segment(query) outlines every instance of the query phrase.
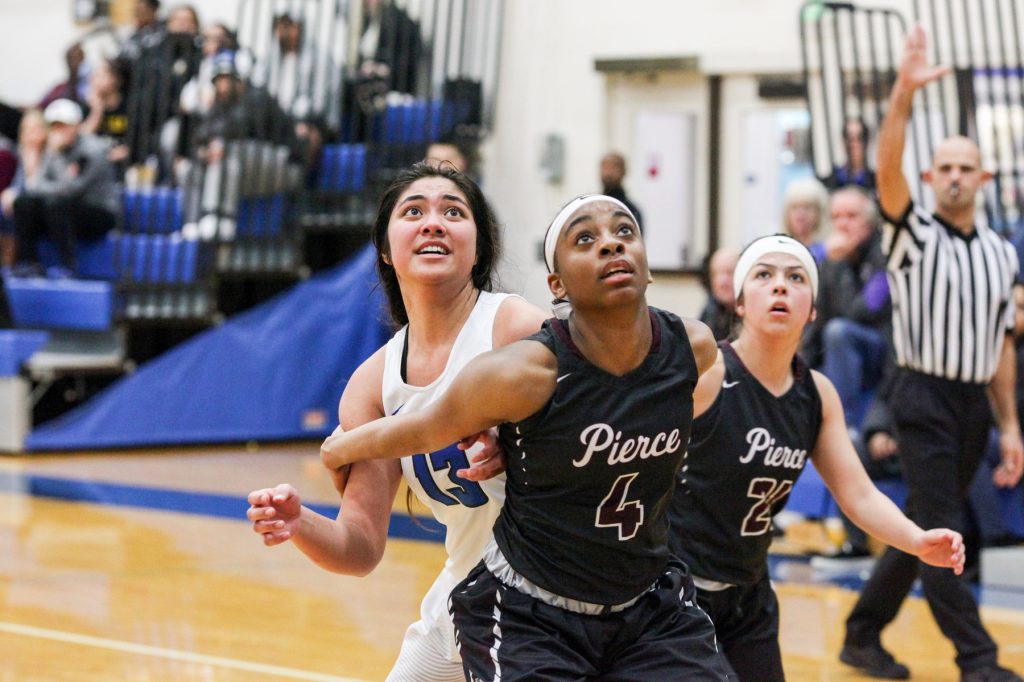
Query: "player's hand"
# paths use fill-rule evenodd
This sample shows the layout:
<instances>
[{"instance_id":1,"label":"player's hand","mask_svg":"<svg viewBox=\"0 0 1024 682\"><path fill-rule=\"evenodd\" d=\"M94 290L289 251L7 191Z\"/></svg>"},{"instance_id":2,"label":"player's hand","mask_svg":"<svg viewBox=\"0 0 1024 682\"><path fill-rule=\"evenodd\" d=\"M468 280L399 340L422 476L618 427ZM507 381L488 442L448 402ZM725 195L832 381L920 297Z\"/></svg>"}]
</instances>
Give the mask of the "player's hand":
<instances>
[{"instance_id":1,"label":"player's hand","mask_svg":"<svg viewBox=\"0 0 1024 682\"><path fill-rule=\"evenodd\" d=\"M338 493L343 496L346 488L350 473L351 468L351 464L347 464L337 468L328 468L333 484ZM332 432L331 436L335 436L344 432L343 427L339 424L337 428Z\"/></svg>"},{"instance_id":2,"label":"player's hand","mask_svg":"<svg viewBox=\"0 0 1024 682\"><path fill-rule=\"evenodd\" d=\"M958 532L947 529L933 529L924 532L917 544L917 549L914 553L925 563L934 566L952 569L957 576L963 572L965 556L965 548L962 537Z\"/></svg>"},{"instance_id":3,"label":"player's hand","mask_svg":"<svg viewBox=\"0 0 1024 682\"><path fill-rule=\"evenodd\" d=\"M1000 433L1000 450L1002 459L1001 464L993 471L993 480L996 486L1006 488L1014 487L1019 482L1024 471L1024 448L1019 434L1011 433Z\"/></svg>"},{"instance_id":4,"label":"player's hand","mask_svg":"<svg viewBox=\"0 0 1024 682\"><path fill-rule=\"evenodd\" d=\"M340 425L329 435L321 445L320 454L322 464L329 470L340 474L342 469L347 469L350 463L344 460L343 456L344 452L343 447L345 439L344 431ZM344 477L345 484L347 482L347 473ZM334 485L337 489L337 480Z\"/></svg>"},{"instance_id":5,"label":"player's hand","mask_svg":"<svg viewBox=\"0 0 1024 682\"><path fill-rule=\"evenodd\" d=\"M506 465L505 454L498 444L496 429L489 429L461 440L458 444L459 449L466 451L471 466L466 469L461 469L456 472L460 478L473 481L481 481L491 479L505 471ZM479 443L480 447L476 447Z\"/></svg>"},{"instance_id":6,"label":"player's hand","mask_svg":"<svg viewBox=\"0 0 1024 682\"><path fill-rule=\"evenodd\" d=\"M301 511L301 501L297 490L289 484L280 484L272 488L261 489L250 492L247 498L250 505L246 516L252 523L252 530L261 535L266 546L273 546L285 542L298 534Z\"/></svg>"},{"instance_id":7,"label":"player's hand","mask_svg":"<svg viewBox=\"0 0 1024 682\"><path fill-rule=\"evenodd\" d=\"M907 33L899 74L899 79L908 86L915 89L939 78L949 72L949 66L930 66L927 51L927 38L923 27L918 23Z\"/></svg>"}]
</instances>

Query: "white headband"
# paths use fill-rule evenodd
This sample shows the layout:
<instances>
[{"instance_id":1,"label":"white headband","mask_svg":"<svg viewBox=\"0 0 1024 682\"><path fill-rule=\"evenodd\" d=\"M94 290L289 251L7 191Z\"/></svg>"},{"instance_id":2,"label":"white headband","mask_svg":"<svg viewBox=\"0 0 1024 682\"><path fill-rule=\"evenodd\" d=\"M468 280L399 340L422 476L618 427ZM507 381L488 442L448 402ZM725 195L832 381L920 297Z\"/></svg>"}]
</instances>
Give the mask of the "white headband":
<instances>
[{"instance_id":1,"label":"white headband","mask_svg":"<svg viewBox=\"0 0 1024 682\"><path fill-rule=\"evenodd\" d=\"M750 270L763 255L770 253L783 253L796 257L807 272L810 279L814 299L816 299L818 290L818 270L816 262L812 254L803 244L789 236L779 234L759 238L750 243L743 251L737 263L733 276L734 295L737 300L740 296L743 284Z\"/></svg>"},{"instance_id":2,"label":"white headband","mask_svg":"<svg viewBox=\"0 0 1024 682\"><path fill-rule=\"evenodd\" d=\"M548 228L544 240L544 259L549 272L554 272L554 257L557 240L566 222L573 213L580 208L590 203L602 201L610 202L618 207L624 212L636 223L636 218L627 206L620 201L607 195L591 194L575 198L562 208Z\"/></svg>"}]
</instances>

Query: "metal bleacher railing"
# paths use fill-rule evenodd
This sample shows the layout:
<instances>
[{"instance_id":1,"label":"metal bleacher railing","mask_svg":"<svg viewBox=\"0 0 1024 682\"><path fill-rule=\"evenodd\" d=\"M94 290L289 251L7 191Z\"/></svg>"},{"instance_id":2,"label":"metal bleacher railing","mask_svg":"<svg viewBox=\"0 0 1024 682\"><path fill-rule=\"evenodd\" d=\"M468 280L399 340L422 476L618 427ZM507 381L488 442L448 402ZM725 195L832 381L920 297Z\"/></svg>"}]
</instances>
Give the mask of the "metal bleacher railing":
<instances>
[{"instance_id":1,"label":"metal bleacher railing","mask_svg":"<svg viewBox=\"0 0 1024 682\"><path fill-rule=\"evenodd\" d=\"M986 187L985 208L990 225L1006 234L1020 228L1024 216L1024 61L1024 0L913 0L914 21L922 23L928 34L932 62L952 66L951 74L926 87L917 96L908 139L905 169L907 177L919 179L911 187L917 198L929 203L928 190L920 180L919 171L928 166L935 143L951 134L964 134L978 141L984 166L994 172L995 181ZM910 22L894 9L863 7L847 2L824 2L813 0L801 7L800 30L807 104L811 115L811 147L817 175L824 179L834 167L845 162L840 133L844 120L853 117L862 119L871 131L877 131L902 52L903 38Z\"/></svg>"}]
</instances>

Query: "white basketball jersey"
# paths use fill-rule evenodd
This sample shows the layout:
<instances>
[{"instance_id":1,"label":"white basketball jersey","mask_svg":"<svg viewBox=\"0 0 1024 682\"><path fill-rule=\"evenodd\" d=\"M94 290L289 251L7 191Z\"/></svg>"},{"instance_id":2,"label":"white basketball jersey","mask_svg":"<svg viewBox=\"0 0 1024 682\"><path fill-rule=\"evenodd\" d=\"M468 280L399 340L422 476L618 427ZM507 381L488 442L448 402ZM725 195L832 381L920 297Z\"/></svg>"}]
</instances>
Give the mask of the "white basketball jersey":
<instances>
[{"instance_id":1,"label":"white basketball jersey","mask_svg":"<svg viewBox=\"0 0 1024 682\"><path fill-rule=\"evenodd\" d=\"M446 609L449 592L480 560L505 497L505 475L481 483L460 479L455 472L469 466L466 454L453 443L442 450L401 458L403 476L415 494L447 528L445 544L448 556L445 567L424 599L420 610L423 619L451 630L451 621ZM418 410L440 397L464 366L477 355L492 349L493 325L498 308L510 294L480 292L478 300L454 343L445 369L430 385L419 387L403 382L401 371L403 348L406 342L407 326L398 331L386 345L382 392L385 415ZM452 652L458 661L452 638Z\"/></svg>"}]
</instances>

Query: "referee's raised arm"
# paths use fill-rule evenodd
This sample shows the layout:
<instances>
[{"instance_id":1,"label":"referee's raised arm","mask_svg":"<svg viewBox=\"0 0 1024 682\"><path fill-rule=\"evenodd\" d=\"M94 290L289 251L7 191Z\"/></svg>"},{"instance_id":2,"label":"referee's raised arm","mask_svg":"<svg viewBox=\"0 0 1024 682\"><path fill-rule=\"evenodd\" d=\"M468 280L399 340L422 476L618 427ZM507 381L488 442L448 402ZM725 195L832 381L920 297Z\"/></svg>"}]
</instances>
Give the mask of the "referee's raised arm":
<instances>
[{"instance_id":1,"label":"referee's raised arm","mask_svg":"<svg viewBox=\"0 0 1024 682\"><path fill-rule=\"evenodd\" d=\"M911 197L908 183L902 172L902 161L905 144L906 127L911 115L914 94L917 89L945 74L949 68L945 66L930 66L928 62L925 33L921 25L915 25L907 35L899 72L890 96L887 111L879 131L878 140L876 179L879 202L884 215L891 220L898 220L910 205Z\"/></svg>"}]
</instances>

